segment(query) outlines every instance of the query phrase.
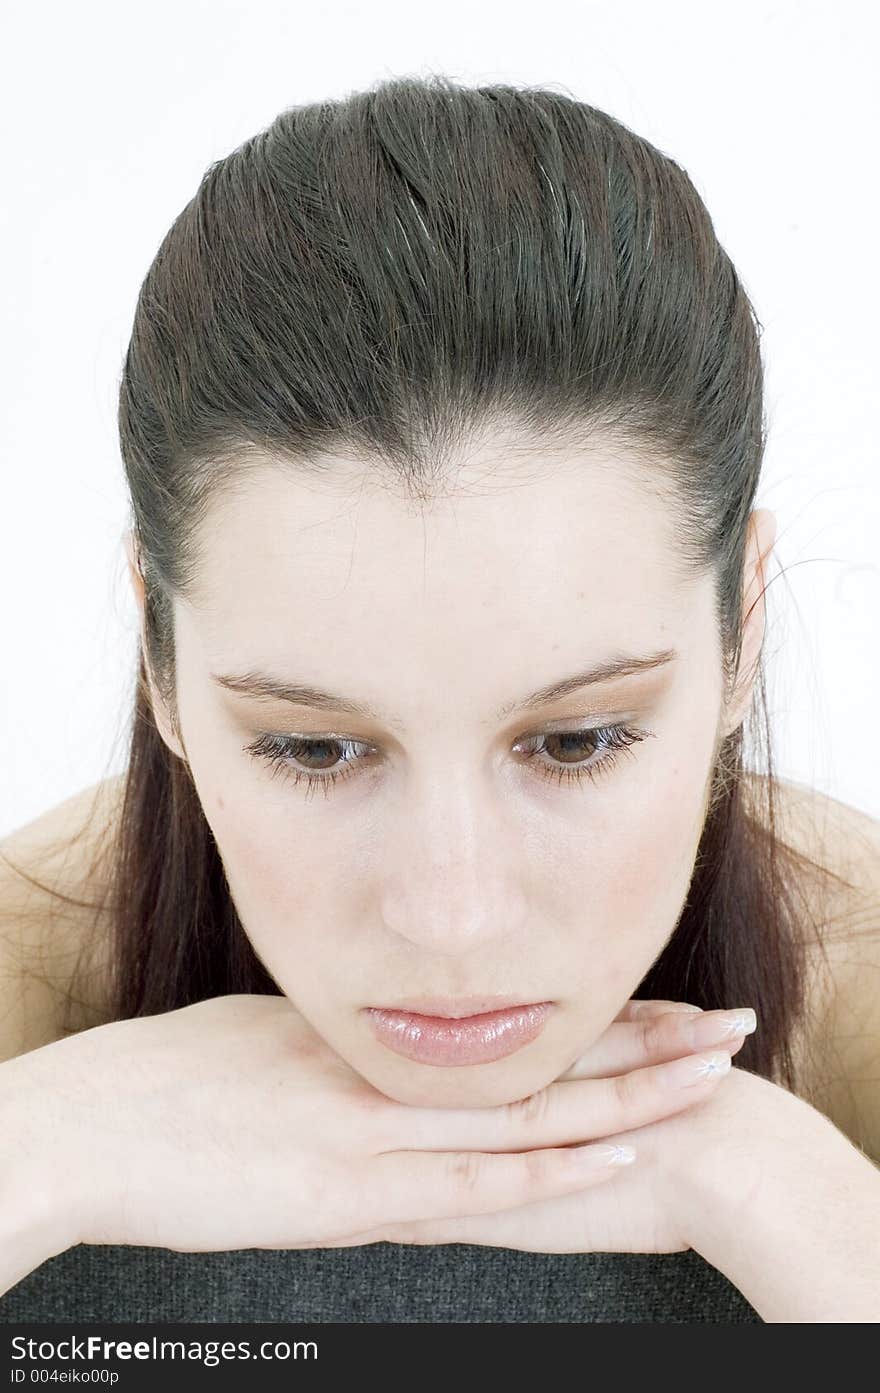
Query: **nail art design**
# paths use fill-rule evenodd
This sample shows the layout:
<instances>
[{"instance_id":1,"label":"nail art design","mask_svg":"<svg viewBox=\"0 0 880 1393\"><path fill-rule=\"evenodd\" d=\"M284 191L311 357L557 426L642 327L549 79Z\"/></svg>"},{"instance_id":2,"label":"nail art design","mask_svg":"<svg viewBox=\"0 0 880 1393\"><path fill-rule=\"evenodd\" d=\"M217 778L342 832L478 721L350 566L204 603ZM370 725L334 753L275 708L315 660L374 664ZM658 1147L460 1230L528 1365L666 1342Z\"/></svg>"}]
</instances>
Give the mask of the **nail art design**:
<instances>
[{"instance_id":1,"label":"nail art design","mask_svg":"<svg viewBox=\"0 0 880 1393\"><path fill-rule=\"evenodd\" d=\"M695 1068L698 1079L704 1079L716 1075L724 1074L730 1069L732 1062L730 1056L722 1053L713 1053L700 1059Z\"/></svg>"}]
</instances>

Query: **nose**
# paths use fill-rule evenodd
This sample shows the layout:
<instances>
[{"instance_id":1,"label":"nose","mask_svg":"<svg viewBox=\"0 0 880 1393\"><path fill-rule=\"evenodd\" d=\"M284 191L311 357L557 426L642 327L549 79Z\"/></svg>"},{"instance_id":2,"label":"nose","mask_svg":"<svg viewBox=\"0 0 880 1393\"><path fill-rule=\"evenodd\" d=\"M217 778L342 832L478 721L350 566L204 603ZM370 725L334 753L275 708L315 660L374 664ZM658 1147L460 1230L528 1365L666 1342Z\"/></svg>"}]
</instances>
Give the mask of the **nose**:
<instances>
[{"instance_id":1,"label":"nose","mask_svg":"<svg viewBox=\"0 0 880 1393\"><path fill-rule=\"evenodd\" d=\"M387 928L396 935L432 954L458 956L518 938L525 919L522 897L511 878L485 866L475 875L471 868L450 863L446 868L437 868L430 876L413 869L405 878L386 881L382 897L382 917Z\"/></svg>"},{"instance_id":2,"label":"nose","mask_svg":"<svg viewBox=\"0 0 880 1393\"><path fill-rule=\"evenodd\" d=\"M384 868L381 892L381 915L387 930L431 954L458 956L518 939L526 922L527 900L522 876L527 865L521 840L496 803L490 808L475 790L458 785L456 797L449 792L448 775L445 790L422 799L414 813L412 803L403 814L397 838L389 828L395 850Z\"/></svg>"}]
</instances>

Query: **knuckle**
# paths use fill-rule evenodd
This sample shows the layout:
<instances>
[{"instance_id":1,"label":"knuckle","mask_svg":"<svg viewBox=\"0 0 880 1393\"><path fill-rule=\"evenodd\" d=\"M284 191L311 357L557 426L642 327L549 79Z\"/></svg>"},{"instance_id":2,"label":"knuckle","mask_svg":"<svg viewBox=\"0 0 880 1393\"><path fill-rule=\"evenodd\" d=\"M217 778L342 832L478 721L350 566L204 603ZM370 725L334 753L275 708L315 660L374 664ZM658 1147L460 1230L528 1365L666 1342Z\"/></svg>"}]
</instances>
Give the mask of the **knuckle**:
<instances>
[{"instance_id":1,"label":"knuckle","mask_svg":"<svg viewBox=\"0 0 880 1393\"><path fill-rule=\"evenodd\" d=\"M619 1114L625 1116L632 1110L643 1090L643 1084L638 1071L615 1076L611 1081L613 1109Z\"/></svg>"},{"instance_id":2,"label":"knuckle","mask_svg":"<svg viewBox=\"0 0 880 1393\"><path fill-rule=\"evenodd\" d=\"M668 1018L662 1015L646 1016L640 1023L641 1043L643 1051L647 1056L652 1057L660 1053L668 1039L669 1031Z\"/></svg>"},{"instance_id":3,"label":"knuckle","mask_svg":"<svg viewBox=\"0 0 880 1393\"><path fill-rule=\"evenodd\" d=\"M531 1130L545 1123L548 1119L550 1107L550 1091L547 1087L506 1105L508 1117L515 1127Z\"/></svg>"},{"instance_id":4,"label":"knuckle","mask_svg":"<svg viewBox=\"0 0 880 1393\"><path fill-rule=\"evenodd\" d=\"M448 1154L446 1163L452 1183L456 1189L469 1193L473 1192L477 1187L482 1177L484 1168L481 1153L462 1151Z\"/></svg>"},{"instance_id":5,"label":"knuckle","mask_svg":"<svg viewBox=\"0 0 880 1393\"><path fill-rule=\"evenodd\" d=\"M545 1183L550 1172L550 1157L546 1151L538 1150L524 1153L526 1180L529 1185L540 1185Z\"/></svg>"}]
</instances>

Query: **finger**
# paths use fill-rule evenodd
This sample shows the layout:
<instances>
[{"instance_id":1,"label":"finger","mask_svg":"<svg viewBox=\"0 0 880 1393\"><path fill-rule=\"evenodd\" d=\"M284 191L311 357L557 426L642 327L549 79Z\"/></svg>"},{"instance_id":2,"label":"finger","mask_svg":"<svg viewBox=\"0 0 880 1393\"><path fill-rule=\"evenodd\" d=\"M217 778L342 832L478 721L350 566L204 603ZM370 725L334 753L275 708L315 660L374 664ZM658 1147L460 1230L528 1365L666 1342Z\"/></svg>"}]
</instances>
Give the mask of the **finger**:
<instances>
[{"instance_id":1,"label":"finger","mask_svg":"<svg viewBox=\"0 0 880 1393\"><path fill-rule=\"evenodd\" d=\"M416 1245L464 1243L488 1246L518 1248L523 1232L523 1210L519 1209L483 1215L451 1216L447 1218L388 1225L382 1232L382 1238L387 1242ZM543 1247L540 1251L554 1251Z\"/></svg>"},{"instance_id":2,"label":"finger","mask_svg":"<svg viewBox=\"0 0 880 1393\"><path fill-rule=\"evenodd\" d=\"M648 1014L630 1023L613 1023L556 1081L578 1078L602 1078L625 1073L652 1063L664 1063L703 1048L741 1048L745 1035L736 1025L749 1024L740 1012L716 1011L701 1013L697 1016L678 1012L662 1015ZM700 1037L694 1037L695 1022L699 1022Z\"/></svg>"},{"instance_id":3,"label":"finger","mask_svg":"<svg viewBox=\"0 0 880 1393\"><path fill-rule=\"evenodd\" d=\"M628 1132L686 1110L718 1088L731 1067L732 1049L717 1049L689 1055L608 1078L556 1083L530 1098L506 1106L501 1135L508 1146L535 1145L559 1145Z\"/></svg>"},{"instance_id":4,"label":"finger","mask_svg":"<svg viewBox=\"0 0 880 1393\"><path fill-rule=\"evenodd\" d=\"M420 1219L410 1223L387 1224L381 1232L386 1243L430 1244L443 1243L475 1243L486 1248L518 1248L523 1252L524 1216L529 1214L529 1205L524 1209L505 1209L485 1215L452 1215L446 1219ZM538 1251L529 1244L524 1250L531 1252L570 1252L571 1248L550 1247L545 1237Z\"/></svg>"},{"instance_id":5,"label":"finger","mask_svg":"<svg viewBox=\"0 0 880 1393\"><path fill-rule=\"evenodd\" d=\"M501 1209L513 1209L543 1199L554 1198L602 1183L620 1172L620 1156L626 1143L602 1142L587 1145L534 1149L521 1152L449 1151L389 1151L374 1156L370 1188L377 1219L384 1232L389 1224L491 1213Z\"/></svg>"},{"instance_id":6,"label":"finger","mask_svg":"<svg viewBox=\"0 0 880 1393\"><path fill-rule=\"evenodd\" d=\"M463 1147L468 1155L494 1151L513 1152L527 1148L565 1146L628 1131L682 1111L709 1095L717 1086L735 1050L731 1044L725 1049L707 1050L697 1054L683 1054L674 1060L650 1065L610 1077L558 1081L521 1100L494 1107L470 1109L407 1109L406 1132L420 1152ZM397 1116L395 1132L400 1134L401 1122Z\"/></svg>"},{"instance_id":7,"label":"finger","mask_svg":"<svg viewBox=\"0 0 880 1393\"><path fill-rule=\"evenodd\" d=\"M552 1253L564 1253L621 1250L615 1234L631 1230L628 1220L621 1229L620 1212L632 1206L632 1191L627 1190L628 1178L622 1173L611 1188L609 1200L605 1199L605 1188L593 1187L594 1194L579 1193L569 1198L541 1201L512 1210L386 1225L381 1231L375 1229L368 1239L417 1245L461 1243ZM572 1222L567 1224L564 1217L566 1204L571 1205ZM635 1188L644 1183L634 1176L630 1178Z\"/></svg>"},{"instance_id":8,"label":"finger","mask_svg":"<svg viewBox=\"0 0 880 1393\"><path fill-rule=\"evenodd\" d=\"M302 1247L346 1247L363 1246L378 1242L406 1243L415 1245L460 1242L476 1243L494 1246L516 1246L511 1242L505 1242L495 1227L495 1220L506 1219L509 1223L509 1232L511 1239L522 1226L522 1207L514 1210L482 1215L450 1216L438 1219L388 1223L382 1226L332 1239L322 1239L313 1243L298 1245ZM509 1233L506 1226L503 1233Z\"/></svg>"},{"instance_id":9,"label":"finger","mask_svg":"<svg viewBox=\"0 0 880 1393\"><path fill-rule=\"evenodd\" d=\"M615 1017L615 1021L632 1021L647 1016L678 1012L686 1014L695 1014L700 1012L703 1008L680 1002L649 999L644 1000L632 998L627 1001L619 1014Z\"/></svg>"},{"instance_id":10,"label":"finger","mask_svg":"<svg viewBox=\"0 0 880 1393\"><path fill-rule=\"evenodd\" d=\"M648 999L644 1000L631 998L624 1005L614 1019L615 1024L637 1022L671 1014L680 1014L686 1018L701 1013L701 1008L684 1003L659 999ZM595 1046L595 1041L559 1078L576 1077L585 1077L578 1066L586 1062ZM609 1068L606 1072L620 1072ZM608 1031L614 1028L610 1025ZM623 1038L618 1034L617 1039Z\"/></svg>"}]
</instances>

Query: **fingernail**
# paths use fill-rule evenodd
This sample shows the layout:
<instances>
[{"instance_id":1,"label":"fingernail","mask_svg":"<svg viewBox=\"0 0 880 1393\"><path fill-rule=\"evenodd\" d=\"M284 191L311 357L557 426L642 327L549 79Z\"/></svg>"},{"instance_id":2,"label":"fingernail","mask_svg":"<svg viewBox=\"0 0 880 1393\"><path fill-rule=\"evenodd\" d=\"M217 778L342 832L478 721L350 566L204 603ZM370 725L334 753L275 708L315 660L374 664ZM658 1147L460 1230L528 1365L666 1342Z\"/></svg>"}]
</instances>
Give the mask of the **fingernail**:
<instances>
[{"instance_id":1,"label":"fingernail","mask_svg":"<svg viewBox=\"0 0 880 1393\"><path fill-rule=\"evenodd\" d=\"M702 1015L700 1020L692 1020L683 1027L690 1044L696 1049L712 1044L734 1039L738 1036L754 1033L756 1026L756 1012L751 1008L742 1008L729 1012L709 1013Z\"/></svg>"},{"instance_id":2,"label":"fingernail","mask_svg":"<svg viewBox=\"0 0 880 1393\"><path fill-rule=\"evenodd\" d=\"M568 1148L576 1154L578 1159L581 1163L590 1168L599 1168L611 1165L626 1165L636 1160L636 1150L632 1146L620 1144L599 1145L595 1144L590 1144Z\"/></svg>"},{"instance_id":3,"label":"fingernail","mask_svg":"<svg viewBox=\"0 0 880 1393\"><path fill-rule=\"evenodd\" d=\"M688 1087L725 1074L731 1069L732 1057L723 1051L719 1051L695 1056L690 1056L659 1066L659 1079L662 1084L669 1087Z\"/></svg>"}]
</instances>

